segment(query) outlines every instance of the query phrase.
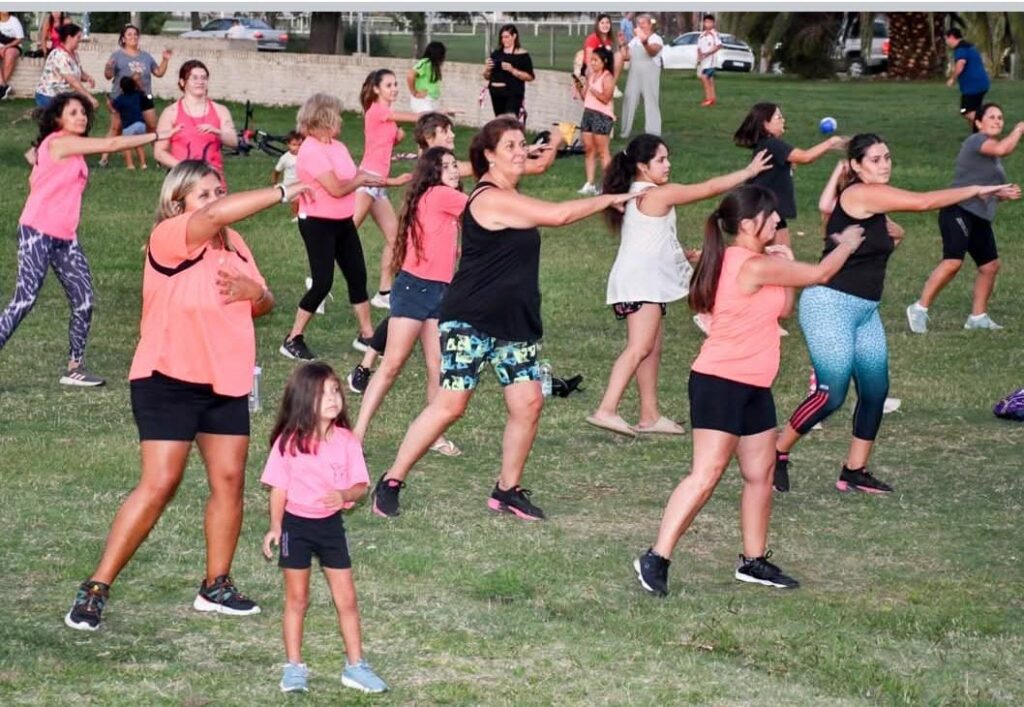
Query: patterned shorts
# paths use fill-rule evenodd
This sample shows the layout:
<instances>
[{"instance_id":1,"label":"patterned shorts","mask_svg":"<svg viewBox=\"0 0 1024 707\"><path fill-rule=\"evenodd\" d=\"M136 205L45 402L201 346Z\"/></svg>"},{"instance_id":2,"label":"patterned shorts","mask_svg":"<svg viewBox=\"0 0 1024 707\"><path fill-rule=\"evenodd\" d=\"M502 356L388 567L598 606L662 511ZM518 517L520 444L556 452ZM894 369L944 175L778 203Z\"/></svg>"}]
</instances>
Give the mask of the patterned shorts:
<instances>
[{"instance_id":1,"label":"patterned shorts","mask_svg":"<svg viewBox=\"0 0 1024 707\"><path fill-rule=\"evenodd\" d=\"M440 323L441 351L441 389L456 391L471 391L477 386L482 366L488 364L492 365L502 387L521 382L538 381L540 377L536 342L514 342L493 338L466 322L449 320Z\"/></svg>"},{"instance_id":2,"label":"patterned shorts","mask_svg":"<svg viewBox=\"0 0 1024 707\"><path fill-rule=\"evenodd\" d=\"M580 130L598 135L610 135L615 122L614 118L598 111L591 109L585 109L582 117Z\"/></svg>"},{"instance_id":3,"label":"patterned shorts","mask_svg":"<svg viewBox=\"0 0 1024 707\"><path fill-rule=\"evenodd\" d=\"M624 320L630 315L635 313L640 310L643 305L648 304L659 304L661 309L661 313L663 317L667 314L667 303L657 303L642 301L636 301L634 302L621 302L610 305L617 320Z\"/></svg>"}]
</instances>

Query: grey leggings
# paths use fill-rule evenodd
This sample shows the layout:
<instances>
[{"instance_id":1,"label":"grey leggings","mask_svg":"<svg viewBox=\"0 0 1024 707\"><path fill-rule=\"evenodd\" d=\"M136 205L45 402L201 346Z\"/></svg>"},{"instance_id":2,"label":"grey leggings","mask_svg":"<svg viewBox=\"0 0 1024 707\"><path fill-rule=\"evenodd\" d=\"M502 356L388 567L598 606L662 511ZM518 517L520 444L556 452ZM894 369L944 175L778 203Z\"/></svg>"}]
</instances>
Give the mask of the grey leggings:
<instances>
[{"instance_id":1,"label":"grey leggings","mask_svg":"<svg viewBox=\"0 0 1024 707\"><path fill-rule=\"evenodd\" d=\"M71 317L69 325L69 359L80 363L83 359L93 311L93 288L88 262L77 240L55 238L28 226L18 225L18 272L14 296L0 317L0 350L4 347L18 326L34 305L48 270L52 267L68 298L71 309Z\"/></svg>"}]
</instances>

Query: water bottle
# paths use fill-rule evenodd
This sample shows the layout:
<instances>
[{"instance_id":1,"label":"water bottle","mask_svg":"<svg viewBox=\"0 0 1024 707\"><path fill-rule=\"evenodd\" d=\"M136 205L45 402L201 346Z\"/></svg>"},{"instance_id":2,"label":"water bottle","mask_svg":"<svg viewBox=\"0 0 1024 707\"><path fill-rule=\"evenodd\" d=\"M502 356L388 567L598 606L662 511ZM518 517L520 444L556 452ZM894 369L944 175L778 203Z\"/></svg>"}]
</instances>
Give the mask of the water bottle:
<instances>
[{"instance_id":1,"label":"water bottle","mask_svg":"<svg viewBox=\"0 0 1024 707\"><path fill-rule=\"evenodd\" d=\"M552 394L552 368L548 361L545 360L540 362L540 379L542 390L543 397L550 397Z\"/></svg>"},{"instance_id":2,"label":"water bottle","mask_svg":"<svg viewBox=\"0 0 1024 707\"><path fill-rule=\"evenodd\" d=\"M262 370L260 366L255 366L253 370L253 382L251 391L248 397L248 409L250 414L260 412L261 410L260 385Z\"/></svg>"}]
</instances>

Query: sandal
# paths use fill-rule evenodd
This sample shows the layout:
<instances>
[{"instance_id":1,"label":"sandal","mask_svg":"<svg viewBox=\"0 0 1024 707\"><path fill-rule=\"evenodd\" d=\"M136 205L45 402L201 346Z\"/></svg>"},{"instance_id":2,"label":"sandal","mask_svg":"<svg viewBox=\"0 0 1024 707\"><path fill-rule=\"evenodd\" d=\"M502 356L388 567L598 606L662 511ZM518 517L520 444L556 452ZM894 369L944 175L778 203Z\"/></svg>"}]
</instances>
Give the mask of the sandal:
<instances>
[{"instance_id":1,"label":"sandal","mask_svg":"<svg viewBox=\"0 0 1024 707\"><path fill-rule=\"evenodd\" d=\"M627 423L619 416L609 419L598 418L593 414L584 419L589 424L611 432L635 438L637 434L636 430Z\"/></svg>"},{"instance_id":2,"label":"sandal","mask_svg":"<svg viewBox=\"0 0 1024 707\"><path fill-rule=\"evenodd\" d=\"M631 427L637 434L654 434L677 435L682 435L686 433L685 428L681 425L662 415L655 423L648 425L638 425Z\"/></svg>"},{"instance_id":3,"label":"sandal","mask_svg":"<svg viewBox=\"0 0 1024 707\"><path fill-rule=\"evenodd\" d=\"M450 440L444 437L441 437L431 445L429 449L447 457L459 457L463 452Z\"/></svg>"}]
</instances>

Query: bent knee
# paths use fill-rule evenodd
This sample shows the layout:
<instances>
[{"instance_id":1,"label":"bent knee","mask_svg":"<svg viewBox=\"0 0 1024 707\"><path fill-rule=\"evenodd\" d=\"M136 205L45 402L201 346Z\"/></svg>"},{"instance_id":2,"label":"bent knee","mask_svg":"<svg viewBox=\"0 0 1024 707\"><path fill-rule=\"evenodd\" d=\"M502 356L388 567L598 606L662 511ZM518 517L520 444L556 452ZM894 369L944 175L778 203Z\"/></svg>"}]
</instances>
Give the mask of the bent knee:
<instances>
[{"instance_id":1,"label":"bent knee","mask_svg":"<svg viewBox=\"0 0 1024 707\"><path fill-rule=\"evenodd\" d=\"M984 264L978 268L979 273L987 275L995 275L1001 268L1000 261L997 259Z\"/></svg>"}]
</instances>

